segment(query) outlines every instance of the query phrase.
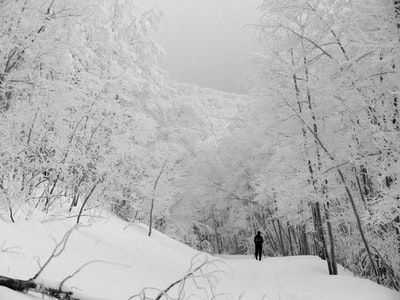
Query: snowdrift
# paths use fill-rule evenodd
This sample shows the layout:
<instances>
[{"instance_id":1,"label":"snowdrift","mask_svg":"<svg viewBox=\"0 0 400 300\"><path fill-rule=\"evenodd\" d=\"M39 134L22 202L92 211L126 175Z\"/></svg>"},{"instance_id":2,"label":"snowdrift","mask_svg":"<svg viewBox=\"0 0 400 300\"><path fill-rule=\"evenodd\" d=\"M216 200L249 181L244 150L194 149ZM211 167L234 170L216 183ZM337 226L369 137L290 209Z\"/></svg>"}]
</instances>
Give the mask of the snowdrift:
<instances>
[{"instance_id":1,"label":"snowdrift","mask_svg":"<svg viewBox=\"0 0 400 300\"><path fill-rule=\"evenodd\" d=\"M173 281L185 275L190 265L192 259L198 252L155 231L149 238L147 228L140 224L129 224L115 217L111 217L97 222L89 226L83 226L76 229L72 232L66 247L59 257L54 258L40 276L39 280L56 287L63 279L72 274L86 263L92 262L66 283L75 294L90 299L127 299L131 296L138 293L145 287L154 287L165 288ZM74 222L65 220L44 223L36 222L19 222L15 224L0 221L1 230L0 241L2 246L0 254L0 274L5 276L23 279L31 278L39 269L39 265L43 264L51 254L57 242L61 240L66 232L74 226ZM12 299L9 292L0 289L0 299Z\"/></svg>"}]
</instances>

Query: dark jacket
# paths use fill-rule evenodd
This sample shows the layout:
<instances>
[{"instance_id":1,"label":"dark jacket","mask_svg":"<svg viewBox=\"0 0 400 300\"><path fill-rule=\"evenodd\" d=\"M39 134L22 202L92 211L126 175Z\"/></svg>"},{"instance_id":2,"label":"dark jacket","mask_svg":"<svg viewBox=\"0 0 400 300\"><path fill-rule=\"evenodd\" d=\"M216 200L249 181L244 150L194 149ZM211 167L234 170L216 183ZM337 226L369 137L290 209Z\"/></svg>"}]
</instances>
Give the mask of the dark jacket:
<instances>
[{"instance_id":1,"label":"dark jacket","mask_svg":"<svg viewBox=\"0 0 400 300\"><path fill-rule=\"evenodd\" d=\"M254 237L254 242L256 246L262 246L263 240L262 236L258 234Z\"/></svg>"}]
</instances>

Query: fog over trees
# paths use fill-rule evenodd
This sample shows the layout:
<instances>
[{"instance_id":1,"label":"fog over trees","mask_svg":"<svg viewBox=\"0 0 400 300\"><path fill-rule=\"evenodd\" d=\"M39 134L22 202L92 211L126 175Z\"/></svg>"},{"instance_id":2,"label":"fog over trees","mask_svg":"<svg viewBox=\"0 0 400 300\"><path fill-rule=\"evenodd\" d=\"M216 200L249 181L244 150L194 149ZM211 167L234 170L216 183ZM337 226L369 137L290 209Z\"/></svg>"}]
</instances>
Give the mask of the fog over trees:
<instances>
[{"instance_id":1,"label":"fog over trees","mask_svg":"<svg viewBox=\"0 0 400 300\"><path fill-rule=\"evenodd\" d=\"M52 220L62 217L74 218L79 225L83 217L96 216L107 210L131 223L142 222L156 229L197 249L215 254L253 254L253 236L259 229L264 237L264 255L271 256L318 255L326 260L328 274L337 274L337 263L363 277L395 290L400 291L400 94L400 0L260 0L260 18L253 21L261 51L254 55L249 93L238 95L171 80L158 64L165 51L150 34L162 24L162 12L156 9L140 10L133 1L113 0L62 1L58 0L2 0L0 7L0 217L5 222L16 223L22 220Z\"/></svg>"}]
</instances>

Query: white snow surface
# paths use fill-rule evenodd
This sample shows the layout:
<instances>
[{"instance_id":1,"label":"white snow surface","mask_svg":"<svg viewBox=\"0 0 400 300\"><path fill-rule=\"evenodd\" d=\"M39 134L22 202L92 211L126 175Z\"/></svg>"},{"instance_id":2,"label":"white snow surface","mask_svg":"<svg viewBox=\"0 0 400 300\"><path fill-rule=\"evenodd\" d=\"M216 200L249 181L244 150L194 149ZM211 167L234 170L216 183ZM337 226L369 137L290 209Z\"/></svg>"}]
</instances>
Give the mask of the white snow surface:
<instances>
[{"instance_id":1,"label":"white snow surface","mask_svg":"<svg viewBox=\"0 0 400 300\"><path fill-rule=\"evenodd\" d=\"M59 256L54 258L37 280L56 288L62 280L85 264L91 262L73 277L65 282L64 287L71 289L75 296L83 300L105 299L112 300L126 300L146 289L146 295L153 298L172 283L182 278L192 269L205 261L211 262L202 268L205 278L196 278L197 286L207 288L211 282L213 289L197 289L192 278L187 279L182 299L211 299L212 292L217 296L212 299L273 300L400 300L400 294L365 279L356 278L341 268L339 276L328 276L326 262L316 257L307 256L297 257L265 258L261 261L257 261L250 256L213 256L200 253L154 230L152 236L148 237L148 228L142 224L129 224L115 217L110 216L99 220L88 226L80 227L73 231L65 249ZM56 244L75 223L72 219L42 222L21 221L14 224L0 221L0 275L24 279L31 278L39 269L38 263L43 264L52 252ZM24 295L0 286L0 300L21 300L44 299L37 295ZM176 297L179 285L170 290L170 296ZM138 297L131 299L142 299Z\"/></svg>"}]
</instances>

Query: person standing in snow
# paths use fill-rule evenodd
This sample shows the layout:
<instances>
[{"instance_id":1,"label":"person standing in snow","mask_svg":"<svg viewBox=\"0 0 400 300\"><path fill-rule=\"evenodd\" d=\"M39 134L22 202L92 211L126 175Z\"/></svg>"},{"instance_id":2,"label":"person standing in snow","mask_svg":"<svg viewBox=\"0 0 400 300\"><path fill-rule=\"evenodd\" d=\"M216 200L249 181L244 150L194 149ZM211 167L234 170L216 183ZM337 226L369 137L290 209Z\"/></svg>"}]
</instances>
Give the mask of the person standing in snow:
<instances>
[{"instance_id":1,"label":"person standing in snow","mask_svg":"<svg viewBox=\"0 0 400 300\"><path fill-rule=\"evenodd\" d=\"M261 261L262 253L262 249L263 239L259 230L254 238L255 250L255 258Z\"/></svg>"}]
</instances>

